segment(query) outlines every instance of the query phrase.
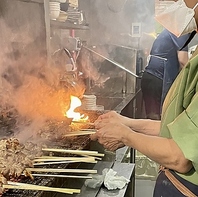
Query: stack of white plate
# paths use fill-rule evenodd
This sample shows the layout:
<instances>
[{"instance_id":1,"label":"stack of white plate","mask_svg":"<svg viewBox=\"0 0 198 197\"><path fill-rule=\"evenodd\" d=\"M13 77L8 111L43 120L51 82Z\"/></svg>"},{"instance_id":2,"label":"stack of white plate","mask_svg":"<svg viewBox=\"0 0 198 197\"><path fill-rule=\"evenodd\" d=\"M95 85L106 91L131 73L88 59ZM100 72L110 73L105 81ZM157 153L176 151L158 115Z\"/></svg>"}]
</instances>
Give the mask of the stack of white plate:
<instances>
[{"instance_id":1,"label":"stack of white plate","mask_svg":"<svg viewBox=\"0 0 198 197\"><path fill-rule=\"evenodd\" d=\"M94 95L83 95L82 104L83 109L86 110L95 110L96 108L96 96Z\"/></svg>"},{"instance_id":2,"label":"stack of white plate","mask_svg":"<svg viewBox=\"0 0 198 197\"><path fill-rule=\"evenodd\" d=\"M59 16L60 12L60 2L55 2L57 1L53 2L49 2L50 8L50 17L52 20L56 20Z\"/></svg>"}]
</instances>

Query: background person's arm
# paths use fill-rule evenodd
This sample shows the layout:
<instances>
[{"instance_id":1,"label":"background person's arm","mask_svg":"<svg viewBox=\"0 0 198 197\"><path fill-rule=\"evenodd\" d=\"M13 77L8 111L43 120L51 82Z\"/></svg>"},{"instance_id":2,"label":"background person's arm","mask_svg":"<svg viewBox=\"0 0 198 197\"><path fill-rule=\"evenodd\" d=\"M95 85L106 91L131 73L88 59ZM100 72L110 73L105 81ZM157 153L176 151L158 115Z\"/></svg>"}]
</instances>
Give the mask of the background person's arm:
<instances>
[{"instance_id":1,"label":"background person's arm","mask_svg":"<svg viewBox=\"0 0 198 197\"><path fill-rule=\"evenodd\" d=\"M180 70L185 66L188 61L189 57L188 59L188 52L186 51L178 51L178 58L180 65Z\"/></svg>"}]
</instances>

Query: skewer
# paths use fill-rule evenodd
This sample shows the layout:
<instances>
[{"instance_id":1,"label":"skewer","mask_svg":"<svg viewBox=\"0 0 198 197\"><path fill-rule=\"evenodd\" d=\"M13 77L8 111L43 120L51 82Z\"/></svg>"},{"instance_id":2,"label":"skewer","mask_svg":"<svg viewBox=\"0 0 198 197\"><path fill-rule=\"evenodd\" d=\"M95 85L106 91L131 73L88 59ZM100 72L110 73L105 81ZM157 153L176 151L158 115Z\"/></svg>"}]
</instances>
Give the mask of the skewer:
<instances>
[{"instance_id":1,"label":"skewer","mask_svg":"<svg viewBox=\"0 0 198 197\"><path fill-rule=\"evenodd\" d=\"M95 164L98 162L96 161L91 161L93 162L89 161L67 161L63 162L65 161L62 161L58 162L42 162L32 164L35 166L50 165L62 164L77 163L91 163Z\"/></svg>"},{"instance_id":2,"label":"skewer","mask_svg":"<svg viewBox=\"0 0 198 197\"><path fill-rule=\"evenodd\" d=\"M90 131L97 132L97 129L80 129L80 131Z\"/></svg>"},{"instance_id":3,"label":"skewer","mask_svg":"<svg viewBox=\"0 0 198 197\"><path fill-rule=\"evenodd\" d=\"M94 126L94 123L86 122L76 121L72 121L72 123L87 124L86 125Z\"/></svg>"},{"instance_id":4,"label":"skewer","mask_svg":"<svg viewBox=\"0 0 198 197\"><path fill-rule=\"evenodd\" d=\"M64 175L50 174L31 174L32 176L45 177L50 177L65 178L71 178L86 179L92 179L92 177L90 176L80 176L68 175Z\"/></svg>"},{"instance_id":5,"label":"skewer","mask_svg":"<svg viewBox=\"0 0 198 197\"><path fill-rule=\"evenodd\" d=\"M68 163L74 161L80 162L95 163L97 159L98 160L102 160L102 158L94 156L88 155L80 155L84 157L59 157L47 156L35 157L37 158L33 161L39 161L39 159L45 159L45 161L47 160L48 162L48 158L50 161L50 159L55 160L69 160ZM102 153L101 155L103 156Z\"/></svg>"},{"instance_id":6,"label":"skewer","mask_svg":"<svg viewBox=\"0 0 198 197\"><path fill-rule=\"evenodd\" d=\"M40 186L31 184L27 184L23 183L15 182L8 181L8 184L4 184L2 187L6 189L15 189L30 190L34 190L47 191L51 191L63 193L70 194L76 193L80 193L80 190L79 189L75 189L61 188L50 187L44 186Z\"/></svg>"},{"instance_id":7,"label":"skewer","mask_svg":"<svg viewBox=\"0 0 198 197\"><path fill-rule=\"evenodd\" d=\"M96 160L102 160L102 158L94 156L88 156L89 159L90 158L94 158ZM86 157L87 157L87 155L81 155Z\"/></svg>"},{"instance_id":8,"label":"skewer","mask_svg":"<svg viewBox=\"0 0 198 197\"><path fill-rule=\"evenodd\" d=\"M93 131L80 131L78 132L70 132L64 135L64 137L78 136L83 135L89 135L97 133Z\"/></svg>"},{"instance_id":9,"label":"skewer","mask_svg":"<svg viewBox=\"0 0 198 197\"><path fill-rule=\"evenodd\" d=\"M81 169L61 169L45 168L26 168L27 171L32 172L57 172L62 173L60 172L65 173L63 172L68 173L88 173L92 174L90 173L94 174L97 173L97 170L93 170Z\"/></svg>"},{"instance_id":10,"label":"skewer","mask_svg":"<svg viewBox=\"0 0 198 197\"><path fill-rule=\"evenodd\" d=\"M71 154L82 155L98 156L99 156L103 157L104 155L105 154L99 153L97 152L99 151L95 151L79 150L74 150L62 149L46 148L41 149L44 151L53 152L59 152Z\"/></svg>"},{"instance_id":11,"label":"skewer","mask_svg":"<svg viewBox=\"0 0 198 197\"><path fill-rule=\"evenodd\" d=\"M86 157L82 158L84 157L79 158L73 157L37 157L39 158L32 160L35 162L41 162L48 161L46 162L57 161L77 161L82 162L80 161L85 162L83 161L90 162L95 162L95 158L93 157Z\"/></svg>"},{"instance_id":12,"label":"skewer","mask_svg":"<svg viewBox=\"0 0 198 197\"><path fill-rule=\"evenodd\" d=\"M88 161L61 161L59 162L42 162L32 164L35 166L46 165L50 165L63 164L76 163L80 162L89 163L97 163L97 161L92 162Z\"/></svg>"}]
</instances>

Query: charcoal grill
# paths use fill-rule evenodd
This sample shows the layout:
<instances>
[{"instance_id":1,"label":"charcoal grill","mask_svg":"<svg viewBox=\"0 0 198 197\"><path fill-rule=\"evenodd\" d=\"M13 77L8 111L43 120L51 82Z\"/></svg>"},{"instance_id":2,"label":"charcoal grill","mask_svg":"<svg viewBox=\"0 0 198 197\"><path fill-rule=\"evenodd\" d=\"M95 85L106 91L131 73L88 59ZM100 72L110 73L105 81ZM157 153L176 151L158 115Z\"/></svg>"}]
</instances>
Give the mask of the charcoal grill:
<instances>
[{"instance_id":1,"label":"charcoal grill","mask_svg":"<svg viewBox=\"0 0 198 197\"><path fill-rule=\"evenodd\" d=\"M78 181L78 185L73 182L77 179L68 178L40 177L35 177L33 181L29 178L24 178L26 177L22 178L21 178L20 182L23 183L46 186L57 187L62 187L66 185L71 188L75 187L77 189L81 188L82 185L84 180L80 180ZM65 139L59 141L57 140L49 142L50 146L54 148L74 149L83 150L89 150L90 148L90 139L88 135L84 135L86 136L79 136L64 138ZM53 192L35 191L25 190L9 189L1 196L6 197L33 197L31 196L38 197L49 197L54 196L57 194ZM89 169L93 168L94 164L90 164L74 163L72 164L48 165L42 167L53 168L84 168ZM90 121L95 121L97 118L102 112L100 111L87 111L85 112L88 116L89 114ZM57 153L54 155L62 156L62 153ZM66 196L65 193L64 196Z\"/></svg>"},{"instance_id":2,"label":"charcoal grill","mask_svg":"<svg viewBox=\"0 0 198 197\"><path fill-rule=\"evenodd\" d=\"M82 190L82 194L77 194L69 195L59 193L49 192L21 190L9 190L3 194L3 197L33 197L31 196L38 197L67 197L72 196L85 197L93 197L97 195L102 196L98 191L95 192L92 190L94 194L89 195L84 191L88 189L83 187L83 183L84 185L84 180L75 179L67 178L45 178L35 177L34 181L30 180L29 178L23 179L20 182L28 183L38 185L56 187L81 188ZM76 139L72 143L68 140L69 141L58 142L58 141L51 143L50 142L51 146L59 148L80 149L92 150L96 150L102 153L105 153L104 162L98 162L94 167L94 164L83 163L65 164L61 164L58 166L51 165L47 167L53 168L57 167L62 168L75 168L84 169L82 168L91 169L97 169L99 174L101 174L101 170L105 168L111 168L114 164L115 160L116 160L120 163L124 155L123 150L119 153L113 154L106 152L101 145L96 142L91 142L88 136L79 136L74 138ZM105 106L105 110L114 110L120 113L129 103L135 96L132 94L124 98L118 95L111 98L106 99L100 99L100 104ZM95 121L100 114L105 113L102 111L85 111L89 116L91 122ZM128 169L127 174L130 174ZM116 104L115 101L119 101ZM120 165L118 169L121 169ZM130 167L130 169L134 169ZM90 189L88 192L89 193ZM124 195L119 195L122 196Z\"/></svg>"}]
</instances>

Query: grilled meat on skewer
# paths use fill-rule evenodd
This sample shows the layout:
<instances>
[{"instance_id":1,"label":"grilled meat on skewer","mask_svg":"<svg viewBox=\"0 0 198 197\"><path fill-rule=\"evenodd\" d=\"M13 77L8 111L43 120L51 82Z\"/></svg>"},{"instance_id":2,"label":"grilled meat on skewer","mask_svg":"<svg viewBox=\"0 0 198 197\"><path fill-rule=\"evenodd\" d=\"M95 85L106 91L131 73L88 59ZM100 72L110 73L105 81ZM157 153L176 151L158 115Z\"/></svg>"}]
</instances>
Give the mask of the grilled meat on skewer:
<instances>
[{"instance_id":1,"label":"grilled meat on skewer","mask_svg":"<svg viewBox=\"0 0 198 197\"><path fill-rule=\"evenodd\" d=\"M9 139L5 139L0 141L0 173L7 178L16 178L20 177L24 170L28 167L33 167L33 159L37 156L41 156L42 154L42 149L32 143L28 143L24 145L20 144L18 140L15 138L11 138Z\"/></svg>"},{"instance_id":2,"label":"grilled meat on skewer","mask_svg":"<svg viewBox=\"0 0 198 197\"><path fill-rule=\"evenodd\" d=\"M7 184L7 180L1 173L0 175L0 196L4 193L5 189L1 186L3 186L3 184Z\"/></svg>"}]
</instances>

